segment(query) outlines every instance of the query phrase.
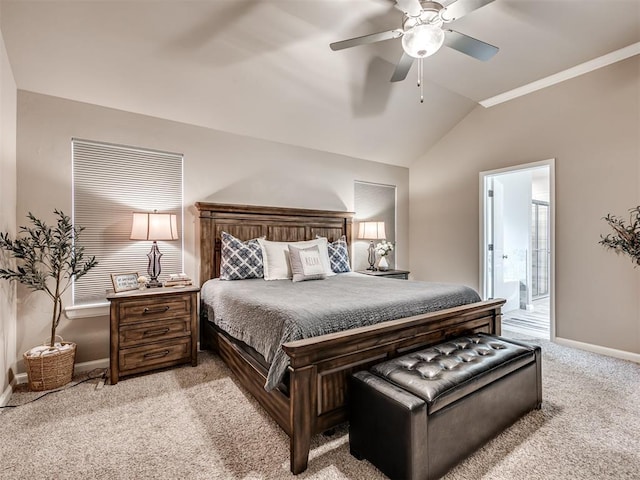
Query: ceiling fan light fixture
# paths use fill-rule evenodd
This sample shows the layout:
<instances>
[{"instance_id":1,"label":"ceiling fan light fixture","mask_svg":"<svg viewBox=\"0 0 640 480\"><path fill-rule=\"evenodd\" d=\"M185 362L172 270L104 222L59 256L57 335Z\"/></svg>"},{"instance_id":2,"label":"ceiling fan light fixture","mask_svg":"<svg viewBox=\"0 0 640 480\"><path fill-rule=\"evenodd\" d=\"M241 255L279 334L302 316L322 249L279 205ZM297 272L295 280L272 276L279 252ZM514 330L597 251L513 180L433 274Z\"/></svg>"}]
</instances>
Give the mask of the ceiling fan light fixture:
<instances>
[{"instance_id":1,"label":"ceiling fan light fixture","mask_svg":"<svg viewBox=\"0 0 640 480\"><path fill-rule=\"evenodd\" d=\"M434 54L441 48L444 42L445 34L443 30L440 26L427 24L418 24L404 32L401 40L404 51L409 55L415 58L424 58Z\"/></svg>"}]
</instances>

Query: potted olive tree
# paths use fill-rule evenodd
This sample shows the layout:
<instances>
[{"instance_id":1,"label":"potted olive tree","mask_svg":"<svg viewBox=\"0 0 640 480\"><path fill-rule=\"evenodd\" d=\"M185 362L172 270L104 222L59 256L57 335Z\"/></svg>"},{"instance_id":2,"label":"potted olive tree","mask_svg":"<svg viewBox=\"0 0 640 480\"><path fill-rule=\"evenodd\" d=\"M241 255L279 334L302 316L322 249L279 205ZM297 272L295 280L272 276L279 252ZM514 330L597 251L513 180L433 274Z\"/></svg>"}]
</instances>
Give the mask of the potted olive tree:
<instances>
[{"instance_id":1,"label":"potted olive tree","mask_svg":"<svg viewBox=\"0 0 640 480\"><path fill-rule=\"evenodd\" d=\"M634 264L634 267L640 266L640 206L630 209L629 225L621 218L608 214L604 219L614 231L614 234L601 235L601 239L599 243L609 249L613 250L617 253L622 253L628 255Z\"/></svg>"},{"instance_id":2,"label":"potted olive tree","mask_svg":"<svg viewBox=\"0 0 640 480\"><path fill-rule=\"evenodd\" d=\"M0 248L16 260L15 264L0 268L0 278L19 282L34 291L42 291L52 300L51 334L49 342L31 349L23 354L30 389L36 391L54 389L66 384L72 379L76 348L75 342L56 341L56 330L59 324L63 310L62 297L72 284L91 270L97 263L94 256L84 260L84 248L78 244L78 237L83 228L73 226L69 217L60 211L54 210L57 220L55 226L50 226L30 213L27 216L32 225L28 227L21 226L15 239L11 239L8 233L0 233Z\"/></svg>"}]
</instances>

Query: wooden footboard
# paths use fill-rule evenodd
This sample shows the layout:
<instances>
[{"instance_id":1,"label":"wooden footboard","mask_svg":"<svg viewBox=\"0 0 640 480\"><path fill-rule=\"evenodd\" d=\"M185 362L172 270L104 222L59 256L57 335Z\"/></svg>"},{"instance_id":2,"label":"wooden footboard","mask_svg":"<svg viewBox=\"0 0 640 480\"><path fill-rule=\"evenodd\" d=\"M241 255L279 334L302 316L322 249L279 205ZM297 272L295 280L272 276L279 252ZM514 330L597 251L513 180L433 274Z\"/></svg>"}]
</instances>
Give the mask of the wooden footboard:
<instances>
[{"instance_id":1,"label":"wooden footboard","mask_svg":"<svg viewBox=\"0 0 640 480\"><path fill-rule=\"evenodd\" d=\"M290 437L290 470L295 474L303 472L307 467L311 437L347 420L348 376L355 371L366 369L373 364L463 334L477 332L500 334L501 308L505 301L498 299L451 308L427 314L390 321L337 333L287 343L282 347L290 358L288 395L277 389L267 392L264 388L267 371L237 343L223 332L210 325L203 325L204 341L214 347L245 388L249 390Z\"/></svg>"}]
</instances>

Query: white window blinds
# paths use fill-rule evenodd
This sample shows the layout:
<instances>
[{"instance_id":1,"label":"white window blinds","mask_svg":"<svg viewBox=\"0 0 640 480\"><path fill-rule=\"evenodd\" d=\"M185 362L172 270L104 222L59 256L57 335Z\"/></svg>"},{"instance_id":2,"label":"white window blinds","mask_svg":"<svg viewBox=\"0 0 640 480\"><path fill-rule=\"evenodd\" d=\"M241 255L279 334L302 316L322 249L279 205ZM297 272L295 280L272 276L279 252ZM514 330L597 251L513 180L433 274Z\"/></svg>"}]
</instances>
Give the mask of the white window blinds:
<instances>
[{"instance_id":1,"label":"white window blinds","mask_svg":"<svg viewBox=\"0 0 640 480\"><path fill-rule=\"evenodd\" d=\"M72 139L73 175L73 224L85 228L80 237L80 244L85 247L85 256L95 255L99 265L74 284L73 303L77 305L104 301L107 289L112 288L111 275L135 272L146 275L151 241L130 240L133 212L147 212L172 213L177 215L179 240L173 241L159 241L158 246L162 254L160 282L170 274L183 272L183 234L182 223L183 155L77 139Z\"/></svg>"}]
</instances>

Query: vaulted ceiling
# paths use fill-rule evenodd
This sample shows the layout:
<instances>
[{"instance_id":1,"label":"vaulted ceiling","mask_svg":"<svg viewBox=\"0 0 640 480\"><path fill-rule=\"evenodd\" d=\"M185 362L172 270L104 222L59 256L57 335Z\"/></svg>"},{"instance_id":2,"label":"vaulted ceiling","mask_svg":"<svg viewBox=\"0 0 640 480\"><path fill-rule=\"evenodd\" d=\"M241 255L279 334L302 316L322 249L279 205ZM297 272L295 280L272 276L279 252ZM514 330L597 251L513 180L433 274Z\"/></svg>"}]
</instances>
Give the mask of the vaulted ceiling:
<instances>
[{"instance_id":1,"label":"vaulted ceiling","mask_svg":"<svg viewBox=\"0 0 640 480\"><path fill-rule=\"evenodd\" d=\"M399 38L335 52L328 47L330 42L401 27L402 14L391 0L357 0L57 1L1 0L0 25L18 88L259 138L381 162L407 166L427 150L482 101L640 41L640 0L497 0L451 23L451 28L501 48L497 56L483 63L446 46L424 61L424 104L419 103L415 64L404 82L388 82L403 51Z\"/></svg>"}]
</instances>

